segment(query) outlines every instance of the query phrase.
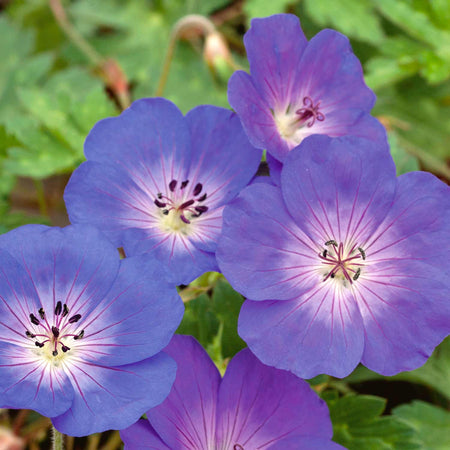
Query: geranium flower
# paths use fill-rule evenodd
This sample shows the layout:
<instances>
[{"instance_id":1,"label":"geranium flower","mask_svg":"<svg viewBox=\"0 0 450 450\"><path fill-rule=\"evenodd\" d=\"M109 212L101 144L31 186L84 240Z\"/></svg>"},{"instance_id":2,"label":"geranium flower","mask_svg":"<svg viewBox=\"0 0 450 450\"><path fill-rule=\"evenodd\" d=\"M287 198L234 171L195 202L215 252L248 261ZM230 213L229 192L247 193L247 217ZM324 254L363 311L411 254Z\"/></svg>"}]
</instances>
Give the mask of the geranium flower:
<instances>
[{"instance_id":1,"label":"geranium flower","mask_svg":"<svg viewBox=\"0 0 450 450\"><path fill-rule=\"evenodd\" d=\"M70 226L63 229L34 225L22 227L0 236L1 269L0 274L0 310L1 314L0 359L0 407L32 409L51 418L54 425L61 433L77 436L126 427L133 423L152 405L157 405L167 396L175 379L176 363L161 351L169 342L183 315L183 305L175 289L163 281L163 274L155 261L138 257L120 261L117 250L99 231L89 226Z\"/></svg>"},{"instance_id":2,"label":"geranium flower","mask_svg":"<svg viewBox=\"0 0 450 450\"><path fill-rule=\"evenodd\" d=\"M193 337L176 335L165 351L176 360L178 369L175 383L169 396L163 403L147 412L148 420L142 420L120 433L127 449L147 449L151 448L177 450L187 449L206 450L231 450L280 449L284 450L311 449L336 450L343 447L331 442L332 428L326 404L311 390L306 382L287 372L265 366L247 349L240 352L230 362L223 379L207 354Z\"/></svg>"},{"instance_id":3,"label":"geranium flower","mask_svg":"<svg viewBox=\"0 0 450 450\"><path fill-rule=\"evenodd\" d=\"M327 29L320 32L308 42L304 35L298 17L288 14L282 14L264 18L254 18L244 38L251 75L243 71L236 71L229 80L228 97L230 104L239 116L250 141L258 148L267 149L271 170L277 173L282 169L279 161L283 162L291 149L300 144L303 139L312 134L323 134L331 136L354 135L382 142L386 140L384 127L369 113L375 102L375 94L365 85L361 65L351 49L348 39L338 32Z\"/></svg>"},{"instance_id":4,"label":"geranium flower","mask_svg":"<svg viewBox=\"0 0 450 450\"><path fill-rule=\"evenodd\" d=\"M450 188L429 173L415 172L396 177L394 164L387 152L380 152L370 141L354 137L334 138L316 135L308 138L290 153L283 167L280 188L261 183L250 186L225 210L223 230L217 254L219 266L234 288L248 298L240 311L239 334L263 363L291 371L305 379L323 373L339 377L347 376L360 361L371 370L387 375L417 368L425 362L435 347L450 331L450 304L448 295L450 282Z\"/></svg>"},{"instance_id":5,"label":"geranium flower","mask_svg":"<svg viewBox=\"0 0 450 450\"><path fill-rule=\"evenodd\" d=\"M101 229L117 247L124 247L126 255L150 254L166 267L170 280L177 284L186 284L204 272L217 269L214 252L221 228L223 207L248 184L257 170L262 153L251 146L236 115L228 110L212 106L201 106L190 111L185 118L174 104L162 98L138 100L118 117L105 119L96 124L86 139L85 152L87 159L72 175L65 192L65 199L70 219L74 223L90 223Z\"/></svg>"}]
</instances>

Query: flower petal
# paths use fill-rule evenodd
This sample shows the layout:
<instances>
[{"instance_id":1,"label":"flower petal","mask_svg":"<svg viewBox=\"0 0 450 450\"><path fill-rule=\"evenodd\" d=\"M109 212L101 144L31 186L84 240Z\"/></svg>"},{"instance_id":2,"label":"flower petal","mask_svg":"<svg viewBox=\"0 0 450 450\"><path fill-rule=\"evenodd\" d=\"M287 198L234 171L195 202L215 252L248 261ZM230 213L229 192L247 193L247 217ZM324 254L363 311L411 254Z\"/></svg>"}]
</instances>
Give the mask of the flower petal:
<instances>
[{"instance_id":1,"label":"flower petal","mask_svg":"<svg viewBox=\"0 0 450 450\"><path fill-rule=\"evenodd\" d=\"M375 102L375 95L367 86L364 81L361 64L352 51L348 38L342 34L333 30L325 29L320 32L310 40L303 54L300 64L296 87L300 99L307 95L316 102L320 100L320 111L325 114L325 122L329 113L336 110L340 111L350 108L356 108L369 112Z\"/></svg>"},{"instance_id":2,"label":"flower petal","mask_svg":"<svg viewBox=\"0 0 450 450\"><path fill-rule=\"evenodd\" d=\"M217 265L214 253L203 251L193 245L190 238L180 233L171 233L165 232L159 235L150 234L143 230L133 229L125 233L124 246L126 254L131 256L143 254L158 261L166 271L166 279L175 285L188 284L203 273L209 271L217 271ZM195 237L195 230L191 232Z\"/></svg>"},{"instance_id":3,"label":"flower petal","mask_svg":"<svg viewBox=\"0 0 450 450\"><path fill-rule=\"evenodd\" d=\"M183 115L173 103L163 98L147 98L136 101L118 117L104 119L98 122L87 136L84 149L87 160L110 165L117 165L127 172L131 179L139 178L144 185L161 193L173 178L183 178L190 158L189 132Z\"/></svg>"},{"instance_id":4,"label":"flower petal","mask_svg":"<svg viewBox=\"0 0 450 450\"><path fill-rule=\"evenodd\" d=\"M171 342L165 351L177 362L178 369L176 379L169 397L160 405L147 412L147 416L151 424L169 448L197 448L201 449L214 448L217 397L220 381L220 375L217 369L207 354L196 340L189 336L175 335Z\"/></svg>"},{"instance_id":5,"label":"flower petal","mask_svg":"<svg viewBox=\"0 0 450 450\"><path fill-rule=\"evenodd\" d=\"M216 256L220 268L235 289L254 300L263 300L273 298L284 300L293 298L308 290L322 279L316 267L320 262L315 249L308 238L299 228L289 215L285 207L279 188L265 183L258 183L245 188L238 199L225 208L223 232L220 239Z\"/></svg>"},{"instance_id":6,"label":"flower petal","mask_svg":"<svg viewBox=\"0 0 450 450\"><path fill-rule=\"evenodd\" d=\"M311 389L308 384L291 373L263 365L248 349L244 349L233 358L229 364L219 391L219 398L217 430L217 448L234 448L237 444L244 448L271 448L287 437L296 436L298 444L302 443L303 436L313 436L331 439L332 429L327 406Z\"/></svg>"},{"instance_id":7,"label":"flower petal","mask_svg":"<svg viewBox=\"0 0 450 450\"><path fill-rule=\"evenodd\" d=\"M311 437L302 437L300 441L295 437L287 438L280 441L273 446L270 447L270 450L299 450L299 444L301 444L301 450L318 450L316 449L325 450L345 450L345 447L326 439L318 437Z\"/></svg>"},{"instance_id":8,"label":"flower petal","mask_svg":"<svg viewBox=\"0 0 450 450\"><path fill-rule=\"evenodd\" d=\"M261 150L255 149L250 143L236 114L226 109L207 105L203 105L195 108L185 116L191 132L192 152L191 167L189 175L191 182L191 188L199 182L203 184L203 190L208 196L204 203L211 207L215 207L225 204L237 195L251 180L258 168L262 154Z\"/></svg>"},{"instance_id":9,"label":"flower petal","mask_svg":"<svg viewBox=\"0 0 450 450\"><path fill-rule=\"evenodd\" d=\"M228 84L228 100L233 109L237 112L248 137L251 143L256 147L262 149L268 148L275 156L281 159L288 153L289 149L288 144L281 138L271 109L273 109L261 96L260 92L255 87L252 77L245 72L241 71L236 71L231 77Z\"/></svg>"},{"instance_id":10,"label":"flower petal","mask_svg":"<svg viewBox=\"0 0 450 450\"><path fill-rule=\"evenodd\" d=\"M380 147L368 140L351 136L332 139L321 135L308 137L300 146L290 152L283 168L281 179L283 195L289 212L305 232L319 245L323 246L325 242L332 239L338 242L356 243L361 247L383 220L389 209L396 189L395 166L386 148Z\"/></svg>"},{"instance_id":11,"label":"flower petal","mask_svg":"<svg viewBox=\"0 0 450 450\"><path fill-rule=\"evenodd\" d=\"M339 285L335 287L333 283L323 283L309 293L290 301L272 301L256 302L249 300L245 301L240 314L238 328L239 334L263 363L290 371L303 378L310 378L323 373L338 377L345 377L356 367L362 356L364 345L364 333L361 315L350 289Z\"/></svg>"},{"instance_id":12,"label":"flower petal","mask_svg":"<svg viewBox=\"0 0 450 450\"><path fill-rule=\"evenodd\" d=\"M290 14L279 14L264 18L256 18L251 21L251 27L245 35L244 40L252 78L256 87L268 105L273 108L277 105L285 109L290 102L295 76L298 70L301 57L307 45L307 41L302 31L298 17Z\"/></svg>"},{"instance_id":13,"label":"flower petal","mask_svg":"<svg viewBox=\"0 0 450 450\"><path fill-rule=\"evenodd\" d=\"M84 319L84 337L76 343L77 351L81 352L84 360L113 366L127 364L142 360L154 355L163 349L169 342L181 321L184 310L183 304L174 286L164 282L164 273L157 260L144 256L128 258L122 260L119 274L109 293L105 297L103 301Z\"/></svg>"},{"instance_id":14,"label":"flower petal","mask_svg":"<svg viewBox=\"0 0 450 450\"><path fill-rule=\"evenodd\" d=\"M120 431L120 436L125 445L124 450L162 450L171 449L165 445L148 421L149 420L141 419L129 427Z\"/></svg>"},{"instance_id":15,"label":"flower petal","mask_svg":"<svg viewBox=\"0 0 450 450\"><path fill-rule=\"evenodd\" d=\"M120 260L116 248L94 227L86 225L73 225L62 229L58 228L52 228L36 225L27 225L0 236L0 247L15 255L26 271L31 282L37 291L41 305L45 310L47 317L53 317L55 307L58 301L67 304L71 315L78 314L85 315L100 301L109 290L118 273ZM37 311L25 311L26 315Z\"/></svg>"},{"instance_id":16,"label":"flower petal","mask_svg":"<svg viewBox=\"0 0 450 450\"><path fill-rule=\"evenodd\" d=\"M450 188L430 174L417 172L403 175L398 178L398 187L392 208L366 248L367 270L362 273L358 300L362 313L367 336L363 363L373 370L388 376L402 371L415 369L424 363L434 349L450 332L450 305L448 298L450 283Z\"/></svg>"},{"instance_id":17,"label":"flower petal","mask_svg":"<svg viewBox=\"0 0 450 450\"><path fill-rule=\"evenodd\" d=\"M145 181L137 177L132 179L121 167L102 163L87 161L79 166L72 175L66 187L64 196L70 219L72 223L85 223L94 225L101 230L118 247L123 246L124 234L129 228L144 228L150 231L159 232L157 210L154 203L155 198L152 192L146 188Z\"/></svg>"},{"instance_id":18,"label":"flower petal","mask_svg":"<svg viewBox=\"0 0 450 450\"><path fill-rule=\"evenodd\" d=\"M176 365L172 358L162 353L138 363L116 367L106 367L90 363L80 362L69 367L69 376L77 391L71 408L63 414L52 418L53 425L61 432L73 436L83 436L111 429L124 429L135 423L146 410L161 403L167 396L175 379Z\"/></svg>"},{"instance_id":19,"label":"flower petal","mask_svg":"<svg viewBox=\"0 0 450 450\"><path fill-rule=\"evenodd\" d=\"M73 388L62 367L56 367L52 362L48 362L38 355L33 354L33 348L9 344L0 342L0 404L1 408L22 409L32 409L47 417L51 417L65 412L70 408L74 394Z\"/></svg>"}]
</instances>

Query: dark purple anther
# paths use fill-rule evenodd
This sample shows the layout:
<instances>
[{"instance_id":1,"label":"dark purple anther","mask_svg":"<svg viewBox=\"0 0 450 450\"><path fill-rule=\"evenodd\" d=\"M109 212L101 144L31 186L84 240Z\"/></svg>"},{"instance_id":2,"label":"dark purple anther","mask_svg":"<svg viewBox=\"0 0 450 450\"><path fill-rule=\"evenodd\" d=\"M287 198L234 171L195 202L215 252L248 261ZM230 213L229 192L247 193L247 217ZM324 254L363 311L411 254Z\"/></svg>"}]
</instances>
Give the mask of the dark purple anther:
<instances>
[{"instance_id":1,"label":"dark purple anther","mask_svg":"<svg viewBox=\"0 0 450 450\"><path fill-rule=\"evenodd\" d=\"M52 327L51 329L53 334L55 338L58 338L60 333L59 329L57 327L53 326Z\"/></svg>"},{"instance_id":2,"label":"dark purple anther","mask_svg":"<svg viewBox=\"0 0 450 450\"><path fill-rule=\"evenodd\" d=\"M169 213L169 211L168 210L164 210L162 211L164 215L168 215Z\"/></svg>"},{"instance_id":3,"label":"dark purple anther","mask_svg":"<svg viewBox=\"0 0 450 450\"><path fill-rule=\"evenodd\" d=\"M60 315L62 311L62 302L60 301L58 301L56 306L55 309L55 315Z\"/></svg>"},{"instance_id":4,"label":"dark purple anther","mask_svg":"<svg viewBox=\"0 0 450 450\"><path fill-rule=\"evenodd\" d=\"M81 317L81 315L79 314L77 314L73 316L69 319L69 323L75 323L79 321Z\"/></svg>"},{"instance_id":5,"label":"dark purple anther","mask_svg":"<svg viewBox=\"0 0 450 450\"><path fill-rule=\"evenodd\" d=\"M157 198L160 199L162 198L162 193L157 193Z\"/></svg>"},{"instance_id":6,"label":"dark purple anther","mask_svg":"<svg viewBox=\"0 0 450 450\"><path fill-rule=\"evenodd\" d=\"M189 200L185 202L181 205L180 205L179 209L182 210L186 208L187 208L195 203L195 201L191 199L192 200Z\"/></svg>"},{"instance_id":7,"label":"dark purple anther","mask_svg":"<svg viewBox=\"0 0 450 450\"><path fill-rule=\"evenodd\" d=\"M173 179L169 184L169 188L171 192L175 192L174 191L176 188L177 184L177 180Z\"/></svg>"},{"instance_id":8,"label":"dark purple anther","mask_svg":"<svg viewBox=\"0 0 450 450\"><path fill-rule=\"evenodd\" d=\"M182 214L181 213L180 218L184 223L189 224L190 224L190 221Z\"/></svg>"},{"instance_id":9,"label":"dark purple anther","mask_svg":"<svg viewBox=\"0 0 450 450\"><path fill-rule=\"evenodd\" d=\"M207 193L204 194L196 200L199 202L204 202L202 201L206 200L207 196Z\"/></svg>"},{"instance_id":10,"label":"dark purple anther","mask_svg":"<svg viewBox=\"0 0 450 450\"><path fill-rule=\"evenodd\" d=\"M182 182L180 187L181 191L183 189L188 185L189 181L190 180L186 180Z\"/></svg>"},{"instance_id":11,"label":"dark purple anther","mask_svg":"<svg viewBox=\"0 0 450 450\"><path fill-rule=\"evenodd\" d=\"M69 310L66 304L64 304L63 307L62 317L65 317L67 314L68 316Z\"/></svg>"},{"instance_id":12,"label":"dark purple anther","mask_svg":"<svg viewBox=\"0 0 450 450\"><path fill-rule=\"evenodd\" d=\"M244 447L239 444L236 444L233 446L233 450L245 450Z\"/></svg>"},{"instance_id":13,"label":"dark purple anther","mask_svg":"<svg viewBox=\"0 0 450 450\"><path fill-rule=\"evenodd\" d=\"M46 319L45 318L45 312L43 308L41 307L38 311L39 314L42 320Z\"/></svg>"},{"instance_id":14,"label":"dark purple anther","mask_svg":"<svg viewBox=\"0 0 450 450\"><path fill-rule=\"evenodd\" d=\"M55 349L52 353L52 354L55 358L58 354L58 351L56 350Z\"/></svg>"},{"instance_id":15,"label":"dark purple anther","mask_svg":"<svg viewBox=\"0 0 450 450\"><path fill-rule=\"evenodd\" d=\"M195 196L199 195L202 190L203 187L201 183L197 183L194 189L193 194Z\"/></svg>"},{"instance_id":16,"label":"dark purple anther","mask_svg":"<svg viewBox=\"0 0 450 450\"><path fill-rule=\"evenodd\" d=\"M27 330L26 329L26 333L25 333L27 337L33 338L37 336L36 335L31 333Z\"/></svg>"},{"instance_id":17,"label":"dark purple anther","mask_svg":"<svg viewBox=\"0 0 450 450\"><path fill-rule=\"evenodd\" d=\"M64 352L66 352L71 349L67 346L63 345L62 346L62 351Z\"/></svg>"},{"instance_id":18,"label":"dark purple anther","mask_svg":"<svg viewBox=\"0 0 450 450\"><path fill-rule=\"evenodd\" d=\"M74 341L75 340L81 339L84 335L84 330L81 330L81 331L78 335L74 337Z\"/></svg>"},{"instance_id":19,"label":"dark purple anther","mask_svg":"<svg viewBox=\"0 0 450 450\"><path fill-rule=\"evenodd\" d=\"M195 210L199 213L202 214L206 212L207 210L208 212L208 207L206 206L201 205L199 206L195 206Z\"/></svg>"},{"instance_id":20,"label":"dark purple anther","mask_svg":"<svg viewBox=\"0 0 450 450\"><path fill-rule=\"evenodd\" d=\"M34 314L30 314L30 318L31 322L35 325L40 325L40 321L38 320Z\"/></svg>"},{"instance_id":21,"label":"dark purple anther","mask_svg":"<svg viewBox=\"0 0 450 450\"><path fill-rule=\"evenodd\" d=\"M40 347L38 348L42 348L44 345L44 343L40 343L39 341L35 341L35 346Z\"/></svg>"},{"instance_id":22,"label":"dark purple anther","mask_svg":"<svg viewBox=\"0 0 450 450\"><path fill-rule=\"evenodd\" d=\"M157 207L162 208L163 208L167 206L167 204L159 201L160 200L155 199L154 202Z\"/></svg>"}]
</instances>

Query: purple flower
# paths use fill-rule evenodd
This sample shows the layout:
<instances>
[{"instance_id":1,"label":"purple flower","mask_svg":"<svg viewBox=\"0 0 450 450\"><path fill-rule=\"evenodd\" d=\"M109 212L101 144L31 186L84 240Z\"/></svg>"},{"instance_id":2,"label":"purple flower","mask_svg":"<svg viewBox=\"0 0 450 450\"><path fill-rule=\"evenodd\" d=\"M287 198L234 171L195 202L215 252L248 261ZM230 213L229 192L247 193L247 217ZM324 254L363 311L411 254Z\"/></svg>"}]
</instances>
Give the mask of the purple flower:
<instances>
[{"instance_id":1,"label":"purple flower","mask_svg":"<svg viewBox=\"0 0 450 450\"><path fill-rule=\"evenodd\" d=\"M248 299L243 305L239 320L239 334L263 363L291 371L305 379L323 373L339 377L347 376L360 361L372 370L387 375L417 368L425 362L435 347L450 331L450 188L429 173L415 172L396 177L394 163L387 153L379 151L371 141L354 137L333 138L317 135L308 138L288 155L281 176L281 188L263 184L255 184L245 189L239 198L225 209L223 230L217 254L219 266L232 285Z\"/></svg>"},{"instance_id":2,"label":"purple flower","mask_svg":"<svg viewBox=\"0 0 450 450\"><path fill-rule=\"evenodd\" d=\"M75 171L66 188L65 199L70 219L74 223L91 223L103 231L117 247L123 246L127 255L150 254L166 267L171 280L177 284L186 284L206 271L217 269L215 254L217 238L221 230L223 207L248 184L258 168L261 152L251 146L236 115L228 110L212 106L201 106L190 111L185 118L173 103L160 98L138 100L118 117L105 119L96 124L86 139L85 153L88 160Z\"/></svg>"},{"instance_id":3,"label":"purple flower","mask_svg":"<svg viewBox=\"0 0 450 450\"><path fill-rule=\"evenodd\" d=\"M369 114L376 97L364 82L361 65L352 51L348 40L344 35L332 30L322 30L308 42L301 29L299 20L295 15L281 14L261 19L253 19L249 31L243 36L252 75L242 71L235 72L229 81L228 92L229 102L239 116L251 142L258 148L267 149L272 170L281 171L279 161L283 162L290 150L299 144L306 137L313 134L323 134L335 137L350 134L378 141L386 141L384 127Z\"/></svg>"},{"instance_id":4,"label":"purple flower","mask_svg":"<svg viewBox=\"0 0 450 450\"><path fill-rule=\"evenodd\" d=\"M0 363L0 407L32 409L51 418L55 427L62 432L74 436L86 435L110 429L121 429L135 422L149 407L159 404L168 394L175 378L176 366L173 360L161 351L170 340L182 317L183 305L175 289L162 280L162 274L156 262L138 257L120 261L116 248L97 230L87 225L70 226L63 229L34 225L20 227L0 237L1 268L0 273L0 310L1 314Z\"/></svg>"},{"instance_id":5,"label":"purple flower","mask_svg":"<svg viewBox=\"0 0 450 450\"><path fill-rule=\"evenodd\" d=\"M176 335L165 351L176 360L178 369L175 383L169 396L163 403L147 412L148 421L141 420L120 433L127 449L147 449L151 448L177 450L187 449L206 450L212 449L223 450L281 449L286 450L341 449L339 445L331 442L332 428L326 404L311 390L306 382L287 372L265 366L247 349L240 352L231 360L223 379L207 354L193 337Z\"/></svg>"}]
</instances>

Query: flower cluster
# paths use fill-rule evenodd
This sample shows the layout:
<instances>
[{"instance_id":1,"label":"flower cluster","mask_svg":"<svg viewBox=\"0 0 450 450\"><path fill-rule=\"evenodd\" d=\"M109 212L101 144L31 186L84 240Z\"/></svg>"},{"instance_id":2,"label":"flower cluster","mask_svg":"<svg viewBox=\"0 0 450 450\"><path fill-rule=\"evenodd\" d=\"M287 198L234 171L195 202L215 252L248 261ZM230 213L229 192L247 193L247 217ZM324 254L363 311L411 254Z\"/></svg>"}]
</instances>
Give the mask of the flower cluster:
<instances>
[{"instance_id":1,"label":"flower cluster","mask_svg":"<svg viewBox=\"0 0 450 450\"><path fill-rule=\"evenodd\" d=\"M74 171L64 194L71 225L63 229L30 225L0 236L0 302L2 334L0 338L0 407L33 409L48 416L59 431L77 436L118 428L127 448L251 450L255 449L336 449L327 408L302 379L325 373L339 378L348 375L360 362L385 376L419 367L450 331L450 188L429 173L415 172L397 177L383 126L369 113L376 99L364 82L361 66L344 35L326 29L307 42L296 16L279 15L255 20L244 38L251 74L239 70L229 79L229 101L235 112L209 105L199 106L184 116L172 102L159 98L137 100L119 116L98 121L85 141L86 161ZM220 269L232 286L246 297L239 319L239 333L249 347L232 358L223 379L200 345L192 338L173 335L183 316L183 306L175 286L189 283L205 272ZM253 183L264 148L267 152L272 182ZM122 248L126 258L120 259L118 249ZM146 412L148 420L137 420Z\"/></svg>"}]
</instances>

